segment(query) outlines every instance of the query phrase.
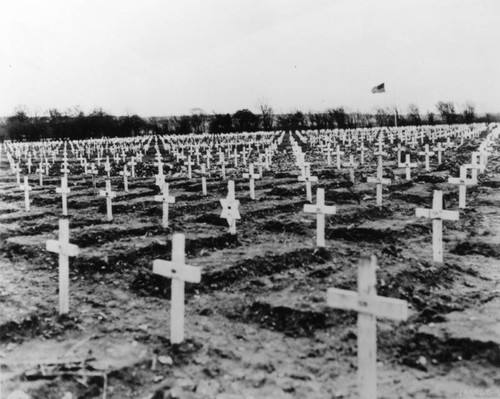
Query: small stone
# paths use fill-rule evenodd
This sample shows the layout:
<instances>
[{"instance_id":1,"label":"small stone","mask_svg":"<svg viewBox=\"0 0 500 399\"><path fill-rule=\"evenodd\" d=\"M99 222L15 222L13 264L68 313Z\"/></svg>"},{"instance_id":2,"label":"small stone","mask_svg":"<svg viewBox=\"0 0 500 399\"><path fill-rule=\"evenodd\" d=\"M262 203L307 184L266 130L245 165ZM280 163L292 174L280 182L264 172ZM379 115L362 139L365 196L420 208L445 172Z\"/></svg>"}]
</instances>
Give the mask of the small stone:
<instances>
[{"instance_id":1,"label":"small stone","mask_svg":"<svg viewBox=\"0 0 500 399\"><path fill-rule=\"evenodd\" d=\"M164 378L165 377L161 375L157 375L153 377L153 382L156 382L154 383L162 381Z\"/></svg>"},{"instance_id":2,"label":"small stone","mask_svg":"<svg viewBox=\"0 0 500 399\"><path fill-rule=\"evenodd\" d=\"M417 359L417 363L423 366L426 366L427 364L427 360L424 356L420 356L418 360Z\"/></svg>"},{"instance_id":3,"label":"small stone","mask_svg":"<svg viewBox=\"0 0 500 399\"><path fill-rule=\"evenodd\" d=\"M159 362L164 365L172 365L173 363L173 359L169 356L159 356L158 359Z\"/></svg>"}]
</instances>

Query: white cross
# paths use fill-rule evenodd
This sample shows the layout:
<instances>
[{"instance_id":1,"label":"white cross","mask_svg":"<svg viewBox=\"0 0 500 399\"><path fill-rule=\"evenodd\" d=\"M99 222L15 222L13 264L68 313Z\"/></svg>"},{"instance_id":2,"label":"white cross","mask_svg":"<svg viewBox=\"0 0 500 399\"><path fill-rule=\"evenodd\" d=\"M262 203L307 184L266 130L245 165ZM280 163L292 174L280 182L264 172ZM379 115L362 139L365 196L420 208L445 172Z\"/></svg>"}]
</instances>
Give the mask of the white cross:
<instances>
[{"instance_id":1,"label":"white cross","mask_svg":"<svg viewBox=\"0 0 500 399\"><path fill-rule=\"evenodd\" d=\"M377 176L375 177L369 177L367 178L367 182L371 183L375 183L377 184L376 189L376 203L378 206L382 205L382 196L383 184L390 184L392 180L388 179L384 179L381 165L379 163L379 167L377 169ZM379 157L379 161L381 159L380 155Z\"/></svg>"},{"instance_id":2,"label":"white cross","mask_svg":"<svg viewBox=\"0 0 500 399\"><path fill-rule=\"evenodd\" d=\"M340 151L340 145L337 145L336 150L336 151L331 154L336 155L337 169L341 170L341 155L345 154L344 153L343 151Z\"/></svg>"},{"instance_id":3,"label":"white cross","mask_svg":"<svg viewBox=\"0 0 500 399\"><path fill-rule=\"evenodd\" d=\"M127 165L125 164L124 163L123 170L118 173L122 176L123 176L124 186L124 191L127 192L129 191L128 186L128 178L130 175L130 174L127 169Z\"/></svg>"},{"instance_id":4,"label":"white cross","mask_svg":"<svg viewBox=\"0 0 500 399\"><path fill-rule=\"evenodd\" d=\"M433 199L433 205L432 209L416 208L416 217L422 217L432 219L433 225L433 261L442 263L443 261L442 229L442 224L443 220L453 220L455 221L459 219L459 212L455 211L443 210L442 205L442 191L436 190L435 189Z\"/></svg>"},{"instance_id":5,"label":"white cross","mask_svg":"<svg viewBox=\"0 0 500 399\"><path fill-rule=\"evenodd\" d=\"M79 254L79 250L78 246L69 243L69 223L68 219L64 218L59 220L59 240L48 240L46 243L46 249L51 252L58 253L59 255L59 314L61 315L69 312L69 256L76 256Z\"/></svg>"},{"instance_id":6,"label":"white cross","mask_svg":"<svg viewBox=\"0 0 500 399\"><path fill-rule=\"evenodd\" d=\"M137 163L134 156L132 156L130 161L127 163L130 165L131 169L131 177L134 178L136 177L135 168L135 167L137 164Z\"/></svg>"},{"instance_id":7,"label":"white cross","mask_svg":"<svg viewBox=\"0 0 500 399\"><path fill-rule=\"evenodd\" d=\"M349 168L350 180L352 182L356 181L355 180L354 170L358 165L354 160L354 155L351 154L350 157L349 162L343 164L343 167L348 168Z\"/></svg>"},{"instance_id":8,"label":"white cross","mask_svg":"<svg viewBox=\"0 0 500 399\"><path fill-rule=\"evenodd\" d=\"M259 179L260 175L254 173L254 166L251 162L251 164L249 164L249 172L243 174L243 178L245 178L249 179L250 197L251 199L255 200L255 179Z\"/></svg>"},{"instance_id":9,"label":"white cross","mask_svg":"<svg viewBox=\"0 0 500 399\"><path fill-rule=\"evenodd\" d=\"M311 182L317 182L318 178L315 176L311 176L310 173L310 164L308 163L304 163L302 171L302 175L298 177L298 181L304 181L306 184L306 195L307 201L312 202L312 193Z\"/></svg>"},{"instance_id":10,"label":"white cross","mask_svg":"<svg viewBox=\"0 0 500 399\"><path fill-rule=\"evenodd\" d=\"M175 203L175 197L169 195L169 185L168 183L164 183L162 187L162 193L161 195L157 195L154 197L155 201L162 202L162 209L163 213L162 220L162 226L165 228L169 227L168 226L169 204L170 203Z\"/></svg>"},{"instance_id":11,"label":"white cross","mask_svg":"<svg viewBox=\"0 0 500 399\"><path fill-rule=\"evenodd\" d=\"M61 177L61 186L60 188L56 188L56 192L61 194L62 196L62 201L63 215L67 217L67 196L70 192L71 191L68 187L67 182L67 178L65 175Z\"/></svg>"},{"instance_id":12,"label":"white cross","mask_svg":"<svg viewBox=\"0 0 500 399\"><path fill-rule=\"evenodd\" d=\"M236 220L242 219L238 209L240 204L239 200L235 200L235 184L233 180L228 180L228 194L226 199L221 199L220 202L223 209L222 210L220 217L226 219L228 223L229 227L229 234L236 234Z\"/></svg>"},{"instance_id":13,"label":"white cross","mask_svg":"<svg viewBox=\"0 0 500 399\"><path fill-rule=\"evenodd\" d=\"M324 188L317 188L317 204L304 204L304 212L309 213L315 213L317 217L317 227L316 231L317 235L317 246L321 247L325 247L325 214L336 214L336 206L326 206L324 202Z\"/></svg>"},{"instance_id":14,"label":"white cross","mask_svg":"<svg viewBox=\"0 0 500 399\"><path fill-rule=\"evenodd\" d=\"M37 172L39 173L39 182L40 186L43 186L43 176L44 170L42 161L40 161L39 166L36 171Z\"/></svg>"},{"instance_id":15,"label":"white cross","mask_svg":"<svg viewBox=\"0 0 500 399\"><path fill-rule=\"evenodd\" d=\"M442 162L442 154L445 150L441 145L440 141L434 149L437 152L438 156L438 164L440 165Z\"/></svg>"},{"instance_id":16,"label":"white cross","mask_svg":"<svg viewBox=\"0 0 500 399\"><path fill-rule=\"evenodd\" d=\"M108 178L106 181L106 190L100 190L99 193L100 196L106 197L107 213L107 220L110 221L113 219L112 212L112 198L116 198L116 193L112 191L111 186L111 182Z\"/></svg>"},{"instance_id":17,"label":"white cross","mask_svg":"<svg viewBox=\"0 0 500 399\"><path fill-rule=\"evenodd\" d=\"M185 236L182 234L174 234L172 238L172 261L167 261L158 259L153 261L153 273L172 279L171 293L170 340L172 344L180 344L184 339L184 307L185 303L184 294L184 290L185 282L198 283L201 281L201 268L191 266L185 264Z\"/></svg>"},{"instance_id":18,"label":"white cross","mask_svg":"<svg viewBox=\"0 0 500 399\"><path fill-rule=\"evenodd\" d=\"M377 345L376 322L378 317L401 321L408 319L408 307L406 301L391 298L376 296L376 274L377 260L375 256L361 258L358 268L358 292L332 288L328 289L327 296L327 305L331 308L358 311L358 331L357 336L358 346L357 350L358 364L358 390L360 399L377 399Z\"/></svg>"},{"instance_id":19,"label":"white cross","mask_svg":"<svg viewBox=\"0 0 500 399\"><path fill-rule=\"evenodd\" d=\"M201 169L200 173L202 177L202 195L205 196L207 195L207 188L206 177L207 173L206 171L206 167L204 163L202 163L200 167Z\"/></svg>"},{"instance_id":20,"label":"white cross","mask_svg":"<svg viewBox=\"0 0 500 399\"><path fill-rule=\"evenodd\" d=\"M479 153L475 152L474 151L471 155L471 163L465 165L467 169L471 169L472 171L472 176L471 174L472 179L477 180L478 174L478 170L479 172L482 168L477 158Z\"/></svg>"},{"instance_id":21,"label":"white cross","mask_svg":"<svg viewBox=\"0 0 500 399\"><path fill-rule=\"evenodd\" d=\"M25 209L26 211L30 211L30 204L29 193L32 189L30 185L29 184L28 177L26 176L24 176L24 184L22 185L20 185L20 189L24 190L25 196Z\"/></svg>"},{"instance_id":22,"label":"white cross","mask_svg":"<svg viewBox=\"0 0 500 399\"><path fill-rule=\"evenodd\" d=\"M219 159L220 159L218 163L221 165L221 171L222 179L225 180L226 178L226 172L225 167L227 163L226 164L224 153L220 152L219 155Z\"/></svg>"},{"instance_id":23,"label":"white cross","mask_svg":"<svg viewBox=\"0 0 500 399\"><path fill-rule=\"evenodd\" d=\"M21 186L20 175L20 168L19 163L16 163L14 167L13 166L13 171L16 175L16 181L17 185Z\"/></svg>"},{"instance_id":24,"label":"white cross","mask_svg":"<svg viewBox=\"0 0 500 399\"><path fill-rule=\"evenodd\" d=\"M398 165L400 168L405 167L406 179L407 181L411 180L411 168L419 166L416 164L418 163L411 163L410 160L410 154L406 154L404 163L400 162L399 161L399 165Z\"/></svg>"},{"instance_id":25,"label":"white cross","mask_svg":"<svg viewBox=\"0 0 500 399\"><path fill-rule=\"evenodd\" d=\"M450 177L447 183L459 185L459 208L463 209L466 208L466 189L467 185L477 185L477 180L473 178L467 178L467 166L463 164L460 168L460 173L459 178L454 178Z\"/></svg>"},{"instance_id":26,"label":"white cross","mask_svg":"<svg viewBox=\"0 0 500 399\"><path fill-rule=\"evenodd\" d=\"M418 153L418 155L424 155L425 157L425 169L426 171L430 171L430 169L429 160L430 156L434 155L434 152L432 152L429 150L429 146L427 143L425 146L425 150L421 152Z\"/></svg>"},{"instance_id":27,"label":"white cross","mask_svg":"<svg viewBox=\"0 0 500 399\"><path fill-rule=\"evenodd\" d=\"M110 163L109 156L107 156L106 159L104 168L107 174L108 178L110 178L111 165Z\"/></svg>"},{"instance_id":28,"label":"white cross","mask_svg":"<svg viewBox=\"0 0 500 399\"><path fill-rule=\"evenodd\" d=\"M192 166L194 166L194 162L192 162L191 157L191 155L188 155L186 164L188 169L188 179L192 179Z\"/></svg>"}]
</instances>

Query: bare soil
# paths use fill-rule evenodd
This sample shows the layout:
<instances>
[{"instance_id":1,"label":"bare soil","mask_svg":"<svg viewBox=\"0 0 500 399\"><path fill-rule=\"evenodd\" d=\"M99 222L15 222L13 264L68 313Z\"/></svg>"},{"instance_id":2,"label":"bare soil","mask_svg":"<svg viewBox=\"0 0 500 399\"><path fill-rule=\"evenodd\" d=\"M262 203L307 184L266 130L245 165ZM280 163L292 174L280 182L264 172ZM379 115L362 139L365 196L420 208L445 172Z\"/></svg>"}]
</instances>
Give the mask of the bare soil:
<instances>
[{"instance_id":1,"label":"bare soil","mask_svg":"<svg viewBox=\"0 0 500 399\"><path fill-rule=\"evenodd\" d=\"M202 196L200 179L181 176L170 179L170 191L177 199L170 207L170 228L161 228L161 204L154 202L153 153L151 148L137 178L129 180L130 193L125 193L119 176L113 178L113 188L119 192L113 207L114 221L105 221L105 199L95 195L89 176L70 174L70 241L81 248L81 255L70 260L70 314L60 317L57 310L58 257L45 249L45 241L56 237L62 202L54 188L60 184L56 166L41 188L32 174L32 211L24 212L24 195L3 162L0 177L0 353L3 395L20 388L35 398L59 399L68 391L76 398L102 398L105 387L107 398L356 398L356 313L327 309L325 297L328 287L356 290L357 264L361 254L374 254L378 257L377 294L409 301L410 317L405 323L378 320L378 389L380 398L455 398L500 397L500 199L499 146L477 186L467 189L467 209L460 211L460 221L444 223L445 264L432 263L431 222L415 218L415 207L431 207L433 189L444 190L446 209L458 208L458 187L447 184L447 176L457 176L458 166L479 143L480 138L445 154L443 165L432 164L432 171L413 170L414 181L404 181L404 170L396 168L393 154L385 165L394 175L392 184L384 188L383 207L375 206L375 186L366 183L366 176L375 175L375 159L356 169L357 184L348 182L348 172L327 166L314 150L305 147L320 183L314 187L324 187L326 202L337 206L337 214L327 217L326 248L315 247L315 217L304 213L305 185L299 182L287 136L273 160L273 165L256 184L256 201L248 199L248 182L241 179L241 170L228 168L228 176L236 179L236 194L241 203L237 236L228 235L226 221L220 218L220 198L227 196L227 183L214 175L208 179L208 196ZM201 284L186 284L186 341L173 347L169 341L170 281L152 273L153 259L170 259L172 232L185 233L187 263L203 268ZM98 177L98 187L104 188L104 178Z\"/></svg>"}]
</instances>

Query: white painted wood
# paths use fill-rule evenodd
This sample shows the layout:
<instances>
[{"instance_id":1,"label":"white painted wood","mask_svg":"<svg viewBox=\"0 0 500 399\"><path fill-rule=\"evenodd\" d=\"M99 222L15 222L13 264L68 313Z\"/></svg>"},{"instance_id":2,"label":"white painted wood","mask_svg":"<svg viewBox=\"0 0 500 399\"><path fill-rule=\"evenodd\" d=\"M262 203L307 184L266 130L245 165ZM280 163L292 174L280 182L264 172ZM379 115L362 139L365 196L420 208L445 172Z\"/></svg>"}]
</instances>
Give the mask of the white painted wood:
<instances>
[{"instance_id":1,"label":"white painted wood","mask_svg":"<svg viewBox=\"0 0 500 399\"><path fill-rule=\"evenodd\" d=\"M336 214L336 206L329 206L325 205L324 200L324 188L317 188L317 201L316 205L308 204L304 204L304 212L309 213L315 213L317 218L317 226L316 230L317 246L321 247L325 247L325 214Z\"/></svg>"},{"instance_id":2,"label":"white painted wood","mask_svg":"<svg viewBox=\"0 0 500 399\"><path fill-rule=\"evenodd\" d=\"M442 191L434 190L433 205L432 209L418 208L416 210L416 216L432 219L433 225L433 261L441 263L443 262L442 226L442 220L459 220L459 211L453 211L443 210L442 205Z\"/></svg>"},{"instance_id":3,"label":"white painted wood","mask_svg":"<svg viewBox=\"0 0 500 399\"><path fill-rule=\"evenodd\" d=\"M236 234L236 220L242 219L241 218L239 210L240 201L235 199L235 185L233 180L228 180L228 194L226 199L221 199L220 202L223 209L222 210L220 217L226 219L228 223L229 229L229 234Z\"/></svg>"},{"instance_id":4,"label":"white painted wood","mask_svg":"<svg viewBox=\"0 0 500 399\"><path fill-rule=\"evenodd\" d=\"M46 243L46 249L51 252L58 253L59 255L59 314L61 315L69 312L69 257L73 257L79 255L79 250L78 246L69 243L69 220L65 218L59 219L59 240L48 240Z\"/></svg>"},{"instance_id":5,"label":"white painted wood","mask_svg":"<svg viewBox=\"0 0 500 399\"><path fill-rule=\"evenodd\" d=\"M155 201L162 202L162 226L165 228L169 227L168 226L169 212L169 204L171 203L175 203L175 197L169 195L169 185L168 183L164 183L162 187L162 194L154 197Z\"/></svg>"},{"instance_id":6,"label":"white painted wood","mask_svg":"<svg viewBox=\"0 0 500 399\"><path fill-rule=\"evenodd\" d=\"M172 279L171 298L171 320L170 339L172 344L180 344L184 339L184 308L185 304L184 291L185 282L198 283L201 281L201 268L190 266L185 264L185 236L182 234L174 234L172 238L172 261L167 261L156 259L153 263L153 273Z\"/></svg>"},{"instance_id":7,"label":"white painted wood","mask_svg":"<svg viewBox=\"0 0 500 399\"><path fill-rule=\"evenodd\" d=\"M358 387L360 399L377 399L377 384L376 351L377 347L376 338L376 317L382 317L397 320L406 320L408 316L407 302L390 298L379 297L376 293L376 256L361 258L358 269L358 292L330 288L327 293L327 305L333 308L358 311Z\"/></svg>"},{"instance_id":8,"label":"white painted wood","mask_svg":"<svg viewBox=\"0 0 500 399\"><path fill-rule=\"evenodd\" d=\"M25 210L29 212L30 210L30 202L29 193L32 189L33 188L29 185L28 176L24 176L24 184L22 185L20 185L20 189L24 190L25 198Z\"/></svg>"}]
</instances>

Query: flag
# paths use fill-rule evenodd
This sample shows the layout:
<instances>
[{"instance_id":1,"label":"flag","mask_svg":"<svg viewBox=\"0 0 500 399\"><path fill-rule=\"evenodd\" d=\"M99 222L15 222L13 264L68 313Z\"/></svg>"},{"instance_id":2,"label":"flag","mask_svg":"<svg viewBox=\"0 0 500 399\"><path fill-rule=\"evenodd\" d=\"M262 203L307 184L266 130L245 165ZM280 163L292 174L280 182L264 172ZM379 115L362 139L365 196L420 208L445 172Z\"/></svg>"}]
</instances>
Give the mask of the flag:
<instances>
[{"instance_id":1,"label":"flag","mask_svg":"<svg viewBox=\"0 0 500 399\"><path fill-rule=\"evenodd\" d=\"M372 90L372 93L384 93L385 91L385 83L383 83L379 85L374 87Z\"/></svg>"}]
</instances>

